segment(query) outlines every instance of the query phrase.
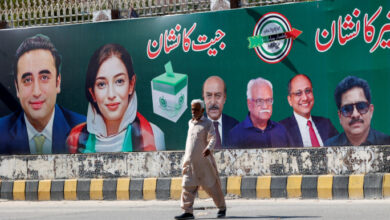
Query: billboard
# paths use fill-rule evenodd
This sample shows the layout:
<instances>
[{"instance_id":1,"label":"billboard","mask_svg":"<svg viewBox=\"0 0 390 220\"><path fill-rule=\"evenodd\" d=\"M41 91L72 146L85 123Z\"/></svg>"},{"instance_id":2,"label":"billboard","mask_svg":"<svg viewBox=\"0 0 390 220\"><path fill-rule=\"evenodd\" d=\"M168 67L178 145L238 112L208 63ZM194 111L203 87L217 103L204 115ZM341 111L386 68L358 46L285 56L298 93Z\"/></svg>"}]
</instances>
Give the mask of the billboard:
<instances>
[{"instance_id":1,"label":"billboard","mask_svg":"<svg viewBox=\"0 0 390 220\"><path fill-rule=\"evenodd\" d=\"M186 142L188 122L191 118L191 100L197 98L205 99L208 116L222 121L222 125L216 125L222 147L299 147L312 145L347 145L388 144L390 96L386 89L390 84L390 65L387 61L390 57L390 33L389 2L378 0L368 2L344 1L321 1L239 9L233 10L83 24L33 28L0 30L0 72L1 98L0 107L1 153L6 154L99 152L165 150L183 150ZM46 59L41 58L49 54L29 53L31 60L27 60L21 44L34 37L50 40L61 61L58 67L53 53ZM259 77L272 82L272 91L267 97L264 89L259 92L251 91L261 87L262 82L255 82L247 95L248 82ZM290 79L299 74L304 74L294 79L310 79L310 85L303 87ZM45 67L37 68L43 59L51 63L52 70ZM46 138L33 138L38 134ZM311 126L303 121L309 119ZM204 84L207 79L210 84Z\"/></svg>"}]
</instances>

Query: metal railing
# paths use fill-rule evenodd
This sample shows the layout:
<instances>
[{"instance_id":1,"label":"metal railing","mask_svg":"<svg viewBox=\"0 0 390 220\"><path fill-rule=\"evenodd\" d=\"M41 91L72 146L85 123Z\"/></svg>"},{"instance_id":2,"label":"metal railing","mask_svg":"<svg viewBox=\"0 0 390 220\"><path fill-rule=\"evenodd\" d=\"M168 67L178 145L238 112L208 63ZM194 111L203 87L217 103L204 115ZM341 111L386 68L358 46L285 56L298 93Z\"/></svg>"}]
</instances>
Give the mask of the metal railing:
<instances>
[{"instance_id":1,"label":"metal railing","mask_svg":"<svg viewBox=\"0 0 390 220\"><path fill-rule=\"evenodd\" d=\"M93 17L93 12L103 10L112 10L119 14L119 18L130 18L135 12L140 17L146 17L173 14L179 14L206 11L210 11L210 0L0 0L0 25L6 26L10 28L18 28L32 26L40 26L53 25L70 24L91 22ZM241 7L247 7L286 3L291 2L300 2L309 0L241 0Z\"/></svg>"}]
</instances>

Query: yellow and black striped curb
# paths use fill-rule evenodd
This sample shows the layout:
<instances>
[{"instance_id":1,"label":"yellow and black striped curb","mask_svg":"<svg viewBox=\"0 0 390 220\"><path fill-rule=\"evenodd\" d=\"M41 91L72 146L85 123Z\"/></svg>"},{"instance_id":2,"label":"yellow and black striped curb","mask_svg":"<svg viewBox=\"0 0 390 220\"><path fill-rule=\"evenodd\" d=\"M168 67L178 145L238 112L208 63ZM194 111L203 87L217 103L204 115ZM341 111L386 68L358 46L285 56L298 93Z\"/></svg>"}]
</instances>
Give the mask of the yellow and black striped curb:
<instances>
[{"instance_id":1,"label":"yellow and black striped curb","mask_svg":"<svg viewBox=\"0 0 390 220\"><path fill-rule=\"evenodd\" d=\"M390 174L346 175L335 176L331 175L263 176L253 177L243 176L221 177L222 188L225 195L228 194L244 198L255 198L259 199L280 198L327 199L357 199L390 198ZM0 180L1 194L1 199L16 200L143 200L165 200L172 199L176 200L180 199L181 191L182 178L146 178L142 179L124 178L118 178L116 179L78 179L56 180ZM201 189L198 194L198 198L208 198L208 195Z\"/></svg>"}]
</instances>

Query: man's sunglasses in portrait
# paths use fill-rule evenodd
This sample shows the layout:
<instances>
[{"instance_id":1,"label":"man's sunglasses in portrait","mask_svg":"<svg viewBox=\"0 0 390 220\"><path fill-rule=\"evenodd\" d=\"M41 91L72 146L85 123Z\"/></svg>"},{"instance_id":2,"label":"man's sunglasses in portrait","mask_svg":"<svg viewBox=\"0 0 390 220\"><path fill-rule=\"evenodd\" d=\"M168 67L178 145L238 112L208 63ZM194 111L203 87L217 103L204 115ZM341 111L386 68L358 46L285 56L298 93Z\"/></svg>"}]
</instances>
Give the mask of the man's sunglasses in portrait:
<instances>
[{"instance_id":1,"label":"man's sunglasses in portrait","mask_svg":"<svg viewBox=\"0 0 390 220\"><path fill-rule=\"evenodd\" d=\"M356 108L356 110L362 115L367 113L369 109L370 104L367 102L361 101L363 102L359 102L345 105L340 108L341 114L345 117L349 117L353 114L354 108L355 106Z\"/></svg>"}]
</instances>

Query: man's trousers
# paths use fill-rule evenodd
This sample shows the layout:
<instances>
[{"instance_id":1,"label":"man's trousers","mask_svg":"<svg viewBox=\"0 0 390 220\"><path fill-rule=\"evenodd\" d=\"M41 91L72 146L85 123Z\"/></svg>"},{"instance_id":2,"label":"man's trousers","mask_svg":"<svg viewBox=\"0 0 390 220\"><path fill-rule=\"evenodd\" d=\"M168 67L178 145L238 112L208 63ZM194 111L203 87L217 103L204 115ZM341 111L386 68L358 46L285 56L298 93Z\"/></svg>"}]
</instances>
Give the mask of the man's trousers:
<instances>
[{"instance_id":1,"label":"man's trousers","mask_svg":"<svg viewBox=\"0 0 390 220\"><path fill-rule=\"evenodd\" d=\"M186 213L193 213L193 206L197 191L198 191L199 187L200 186L183 186L182 188L181 201L181 207L184 211ZM205 191L213 200L215 204L219 210L223 210L226 209L226 206L224 197L219 180L218 179L212 187L208 187L202 186L202 187Z\"/></svg>"}]
</instances>

